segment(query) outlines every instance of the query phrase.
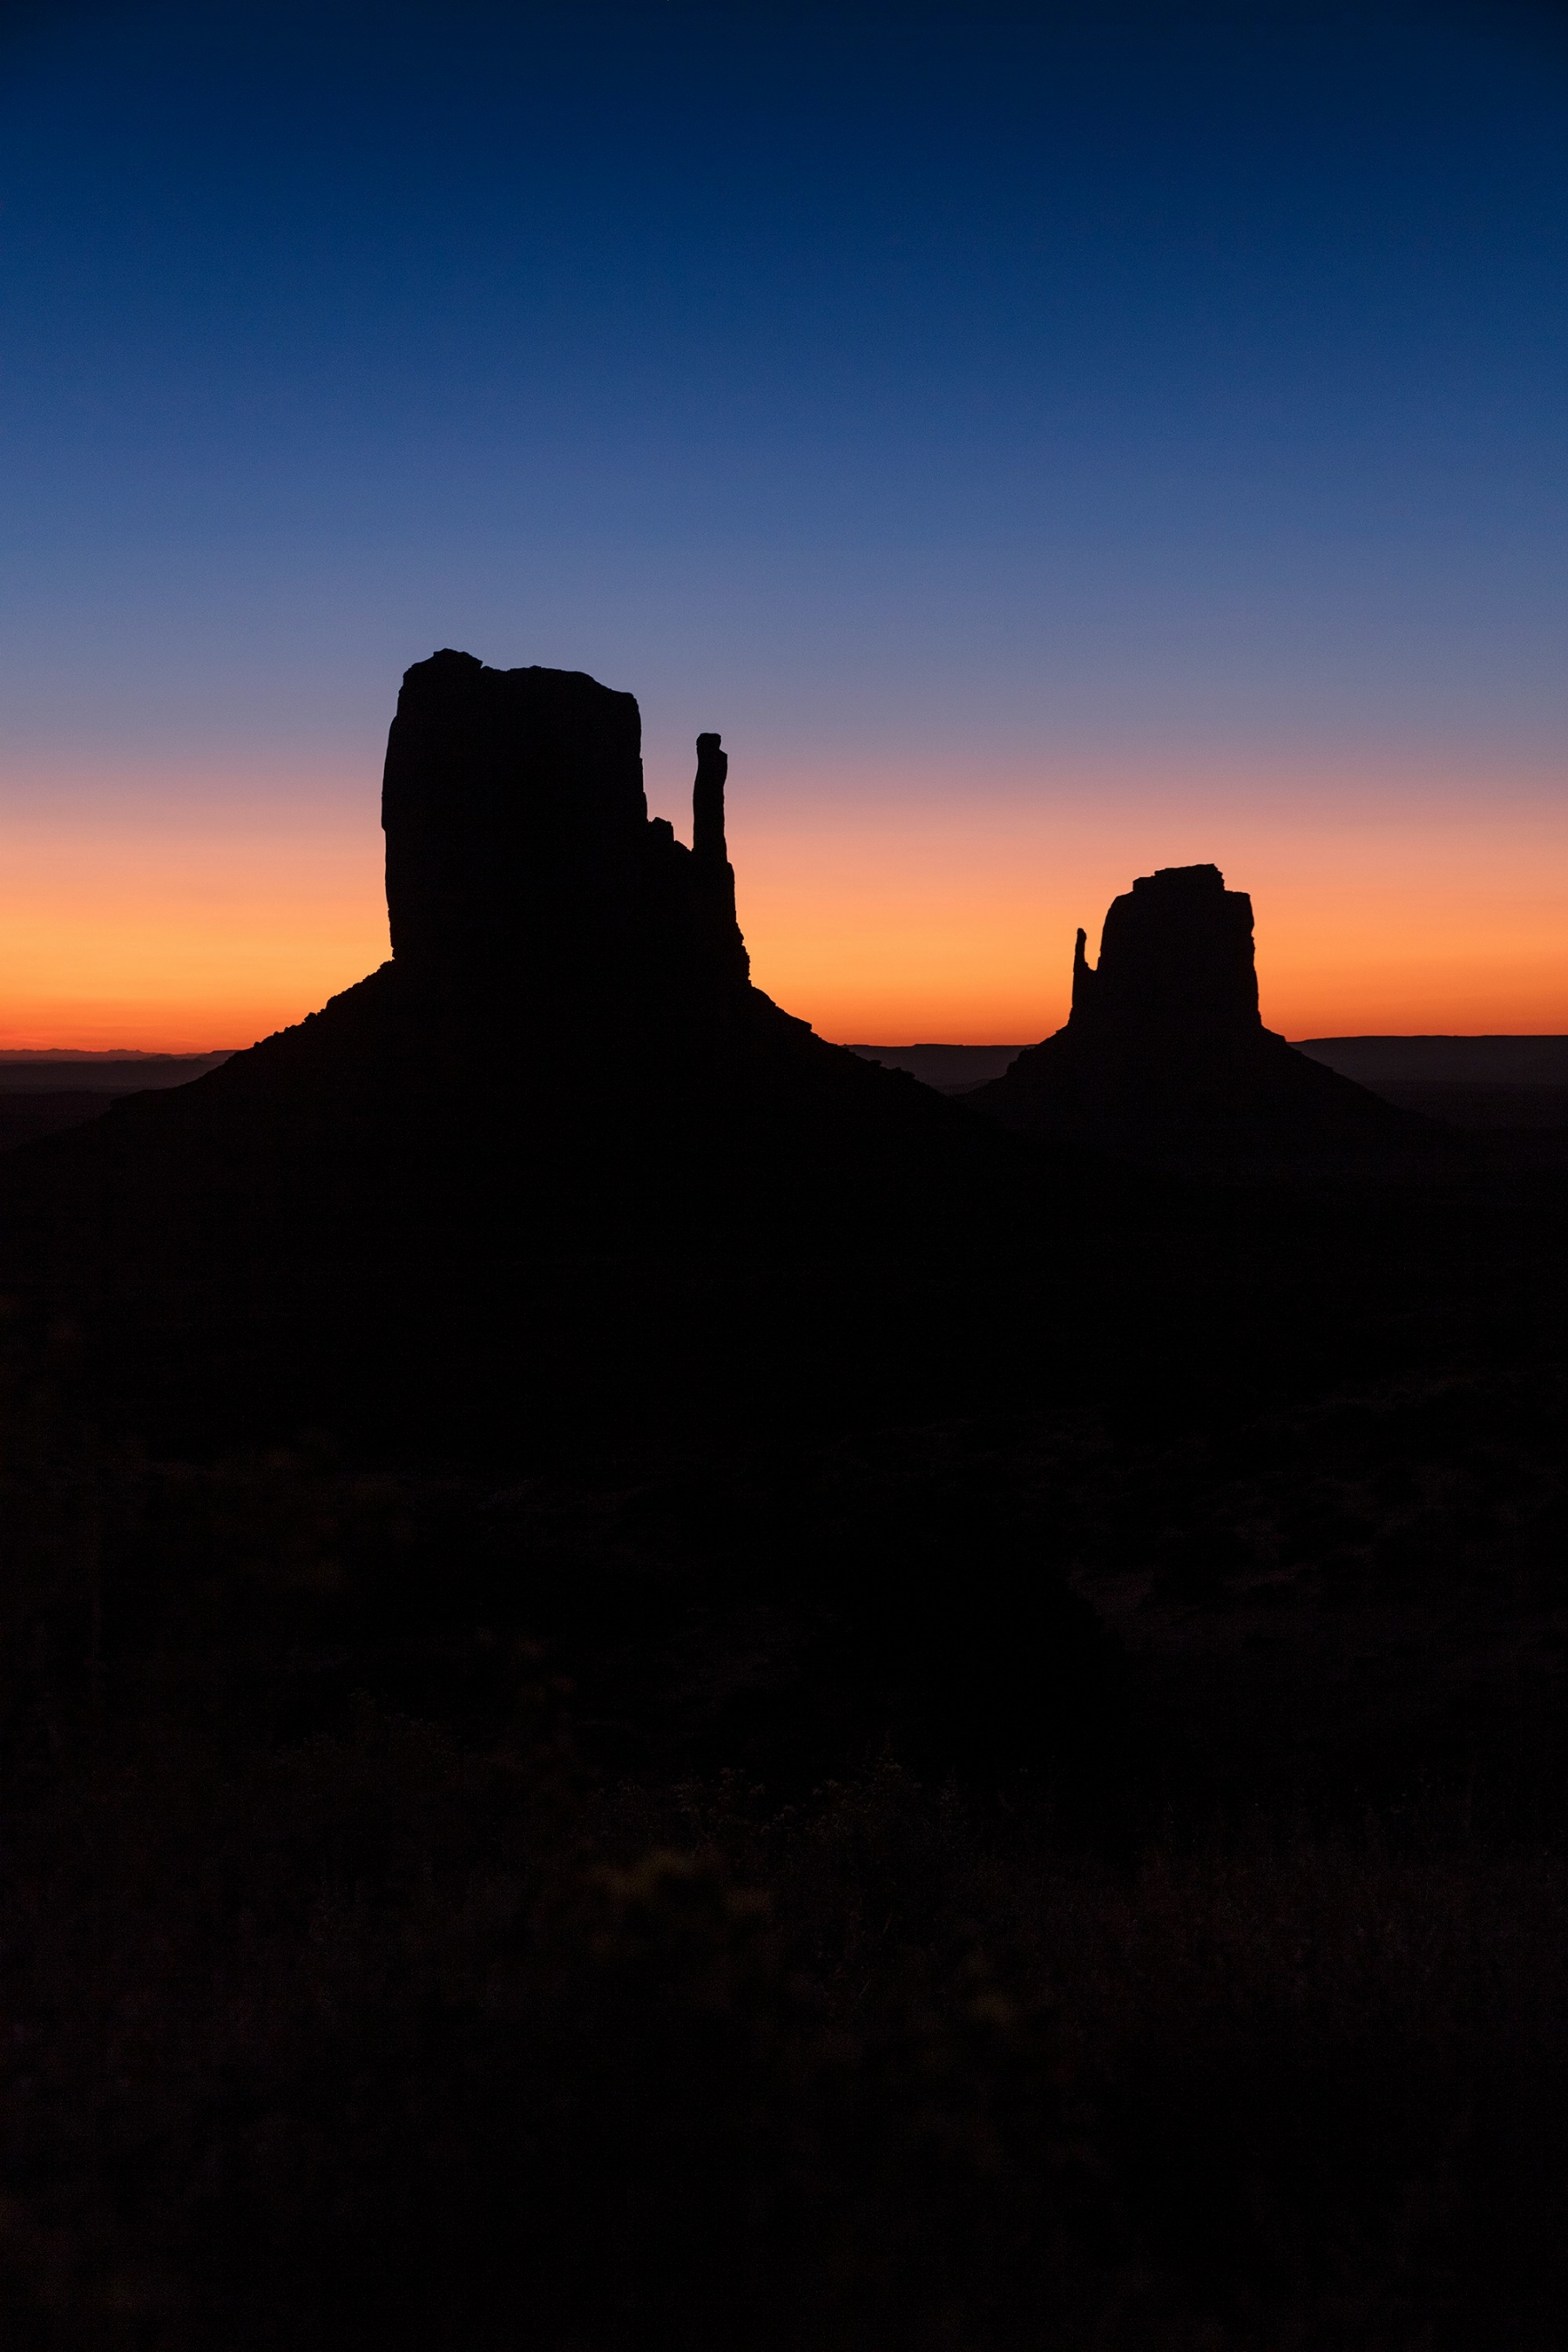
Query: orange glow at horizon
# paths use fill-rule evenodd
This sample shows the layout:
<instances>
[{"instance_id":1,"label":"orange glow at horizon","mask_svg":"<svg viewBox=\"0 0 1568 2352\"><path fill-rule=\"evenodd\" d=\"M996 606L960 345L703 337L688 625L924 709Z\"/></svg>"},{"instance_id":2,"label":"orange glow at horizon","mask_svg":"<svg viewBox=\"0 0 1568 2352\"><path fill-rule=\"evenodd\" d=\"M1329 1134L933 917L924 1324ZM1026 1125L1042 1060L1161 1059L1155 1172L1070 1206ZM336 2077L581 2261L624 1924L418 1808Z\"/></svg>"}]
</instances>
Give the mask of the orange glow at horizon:
<instances>
[{"instance_id":1,"label":"orange glow at horizon","mask_svg":"<svg viewBox=\"0 0 1568 2352\"><path fill-rule=\"evenodd\" d=\"M755 982L827 1037L871 1043L1033 1041L1067 1018L1075 930L1085 928L1093 961L1110 900L1155 866L1212 861L1253 898L1263 1020L1285 1034L1568 1033L1568 810L1538 793L1426 802L1351 789L1290 802L1226 788L1149 792L1088 779L1081 793L885 802L870 812L852 792L814 791L763 812L739 803L730 834Z\"/></svg>"},{"instance_id":2,"label":"orange glow at horizon","mask_svg":"<svg viewBox=\"0 0 1568 2352\"><path fill-rule=\"evenodd\" d=\"M3 827L4 864L0 870L0 1050L39 1046L191 1052L247 1045L304 1015L377 966L388 954L380 834L374 803L345 814L341 797L232 808L185 801L153 808L68 804L58 814L33 808Z\"/></svg>"},{"instance_id":3,"label":"orange glow at horizon","mask_svg":"<svg viewBox=\"0 0 1568 2352\"><path fill-rule=\"evenodd\" d=\"M1568 812L1535 785L1426 797L1374 781L1318 791L1057 774L1046 788L993 777L958 786L933 776L752 777L736 764L729 834L755 982L825 1036L858 1042L1029 1042L1066 1019L1074 931L1082 923L1093 959L1109 900L1156 866L1213 860L1254 899L1263 1018L1289 1036L1425 1032L1568 1032ZM189 1050L243 1045L300 1018L384 961L387 944L374 785L336 776L278 800L252 777L221 801L187 786L154 803L90 791L33 796L0 824L0 1047ZM685 828L672 792L651 798Z\"/></svg>"}]
</instances>

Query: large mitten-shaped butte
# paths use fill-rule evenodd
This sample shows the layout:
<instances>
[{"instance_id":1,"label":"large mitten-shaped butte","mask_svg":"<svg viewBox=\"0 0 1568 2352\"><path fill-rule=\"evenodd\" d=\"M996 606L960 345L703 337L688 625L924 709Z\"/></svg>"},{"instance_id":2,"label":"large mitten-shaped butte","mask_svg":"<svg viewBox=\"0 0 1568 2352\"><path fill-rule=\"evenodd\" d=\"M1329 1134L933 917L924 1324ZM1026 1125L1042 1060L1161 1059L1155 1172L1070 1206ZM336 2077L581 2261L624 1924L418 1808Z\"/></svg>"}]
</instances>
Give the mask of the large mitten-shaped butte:
<instances>
[{"instance_id":1,"label":"large mitten-shaped butte","mask_svg":"<svg viewBox=\"0 0 1568 2352\"><path fill-rule=\"evenodd\" d=\"M410 981L461 995L545 996L556 1019L627 996L734 995L746 990L749 962L737 922L724 837L724 758L717 734L700 737L693 848L689 850L646 808L637 701L582 674L536 667L498 670L448 649L406 672L388 740L383 794L388 913L394 964Z\"/></svg>"},{"instance_id":2,"label":"large mitten-shaped butte","mask_svg":"<svg viewBox=\"0 0 1568 2352\"><path fill-rule=\"evenodd\" d=\"M1108 1037L1146 1032L1196 1042L1247 1038L1261 1029L1254 952L1252 904L1247 894L1226 889L1222 872L1212 864L1157 870L1114 900L1105 919L1098 967L1087 964L1085 932L1077 933L1070 1024Z\"/></svg>"},{"instance_id":3,"label":"large mitten-shaped butte","mask_svg":"<svg viewBox=\"0 0 1568 2352\"><path fill-rule=\"evenodd\" d=\"M1399 1144L1419 1133L1421 1124L1293 1049L1260 1020L1250 897L1227 888L1218 866L1205 864L1157 870L1114 900L1105 919L1098 965L1088 964L1085 931L1077 933L1070 1018L1063 1029L1017 1057L1004 1075L966 1099L1010 1128L1078 1137L1133 1156L1196 1160Z\"/></svg>"},{"instance_id":4,"label":"large mitten-shaped butte","mask_svg":"<svg viewBox=\"0 0 1568 2352\"><path fill-rule=\"evenodd\" d=\"M391 958L373 974L190 1087L131 1099L28 1175L26 1216L39 1252L92 1244L126 1265L146 1256L381 1255L410 1261L433 1248L539 1249L571 1234L600 1249L648 1251L690 1238L764 1243L870 1223L881 1234L902 1201L929 1222L950 1183L985 1182L997 1163L997 1140L917 1086L817 1037L751 983L725 837L726 756L717 732L698 737L690 847L646 806L637 702L584 674L533 667L500 670L446 649L406 672L388 739L383 800Z\"/></svg>"}]
</instances>

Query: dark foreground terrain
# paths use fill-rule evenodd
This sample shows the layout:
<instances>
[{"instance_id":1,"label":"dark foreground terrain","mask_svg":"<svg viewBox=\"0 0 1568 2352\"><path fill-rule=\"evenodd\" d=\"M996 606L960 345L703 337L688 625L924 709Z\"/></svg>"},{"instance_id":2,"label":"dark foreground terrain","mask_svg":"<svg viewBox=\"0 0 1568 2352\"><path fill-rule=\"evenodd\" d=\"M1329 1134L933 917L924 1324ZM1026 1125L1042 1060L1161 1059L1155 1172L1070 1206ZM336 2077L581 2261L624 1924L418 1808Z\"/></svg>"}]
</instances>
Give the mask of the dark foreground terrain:
<instances>
[{"instance_id":1,"label":"dark foreground terrain","mask_svg":"<svg viewBox=\"0 0 1568 2352\"><path fill-rule=\"evenodd\" d=\"M143 1054L128 1056L70 1052L0 1054L0 1152L39 1137L62 1131L102 1116L113 1102L136 1091L184 1085L226 1058L225 1055L183 1055Z\"/></svg>"},{"instance_id":2,"label":"dark foreground terrain","mask_svg":"<svg viewBox=\"0 0 1568 2352\"><path fill-rule=\"evenodd\" d=\"M781 1241L768 1252L450 1255L423 1284L322 1267L225 1312L231 1353L260 1350L298 1419L246 1432L247 1380L226 1378L209 1300L172 1288L128 1354L124 1299L16 1288L5 1399L0 2300L10 2344L67 2347L1556 2347L1568 2290L1568 1796L1563 1173L1487 1141L1415 1179L1208 1190L1038 1161L1039 1231L969 1234L946 1259ZM215 1419L191 1361L230 1400Z\"/></svg>"}]
</instances>

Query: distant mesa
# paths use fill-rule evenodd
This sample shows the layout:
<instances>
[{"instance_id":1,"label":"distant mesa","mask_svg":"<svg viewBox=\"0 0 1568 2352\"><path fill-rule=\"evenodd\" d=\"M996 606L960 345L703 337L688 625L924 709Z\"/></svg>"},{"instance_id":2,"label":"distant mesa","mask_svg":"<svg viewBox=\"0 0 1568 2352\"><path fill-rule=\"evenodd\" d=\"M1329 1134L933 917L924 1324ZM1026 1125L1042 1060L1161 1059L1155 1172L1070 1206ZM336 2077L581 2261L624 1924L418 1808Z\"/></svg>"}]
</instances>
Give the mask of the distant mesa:
<instances>
[{"instance_id":1,"label":"distant mesa","mask_svg":"<svg viewBox=\"0 0 1568 2352\"><path fill-rule=\"evenodd\" d=\"M1300 1051L1401 1107L1456 1127L1513 1132L1560 1133L1568 1129L1568 1036L1558 1034L1428 1034L1386 1036L1370 1035L1300 1040Z\"/></svg>"},{"instance_id":2,"label":"distant mesa","mask_svg":"<svg viewBox=\"0 0 1568 2352\"><path fill-rule=\"evenodd\" d=\"M84 1089L119 1095L152 1088L184 1086L230 1058L235 1048L198 1054L165 1054L132 1049L94 1052L79 1049L6 1049L0 1052L0 1097L13 1092L48 1093Z\"/></svg>"},{"instance_id":3,"label":"distant mesa","mask_svg":"<svg viewBox=\"0 0 1568 2352\"><path fill-rule=\"evenodd\" d=\"M1113 901L1104 922L1098 964L1088 963L1086 932L1076 934L1070 1019L1061 1031L1021 1054L1004 1075L968 1096L968 1103L1010 1128L1072 1137L1133 1156L1199 1161L1389 1144L1421 1133L1421 1124L1293 1048L1261 1023L1249 896L1226 888L1219 867L1206 864L1155 870Z\"/></svg>"},{"instance_id":4,"label":"distant mesa","mask_svg":"<svg viewBox=\"0 0 1568 2352\"><path fill-rule=\"evenodd\" d=\"M1504 1089L1568 1088L1568 1036L1558 1034L1429 1034L1312 1038L1300 1040L1300 1051L1375 1090L1384 1086L1426 1085Z\"/></svg>"}]
</instances>

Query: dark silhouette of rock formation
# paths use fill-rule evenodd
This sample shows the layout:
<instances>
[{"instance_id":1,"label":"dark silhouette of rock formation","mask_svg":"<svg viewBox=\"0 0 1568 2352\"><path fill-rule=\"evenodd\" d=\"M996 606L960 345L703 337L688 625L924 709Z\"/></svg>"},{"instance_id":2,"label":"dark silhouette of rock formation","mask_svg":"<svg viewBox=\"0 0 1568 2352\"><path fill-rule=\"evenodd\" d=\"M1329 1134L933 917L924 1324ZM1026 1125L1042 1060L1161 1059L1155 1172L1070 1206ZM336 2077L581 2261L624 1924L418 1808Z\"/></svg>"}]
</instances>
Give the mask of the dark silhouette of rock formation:
<instances>
[{"instance_id":1,"label":"dark silhouette of rock formation","mask_svg":"<svg viewBox=\"0 0 1568 2352\"><path fill-rule=\"evenodd\" d=\"M1254 953L1252 907L1247 894L1227 890L1216 866L1159 869L1113 901L1104 923L1099 966L1087 964L1085 931L1076 937L1070 1024L1105 1039L1144 1034L1163 1036L1168 1052L1180 1039L1194 1050L1251 1039L1261 1028Z\"/></svg>"},{"instance_id":2,"label":"dark silhouette of rock formation","mask_svg":"<svg viewBox=\"0 0 1568 2352\"><path fill-rule=\"evenodd\" d=\"M900 1215L975 1217L974 1189L996 1179L999 1140L911 1081L822 1041L752 985L723 831L727 761L717 733L699 737L692 846L646 810L637 703L584 675L535 667L500 671L448 649L409 669L390 732L383 797L392 959L318 1012L181 1089L134 1097L87 1129L22 1153L0 1208L47 1255L95 1255L101 1265L414 1264L441 1252L525 1254L579 1247L652 1255L697 1244L763 1248L896 1232Z\"/></svg>"},{"instance_id":3,"label":"dark silhouette of rock formation","mask_svg":"<svg viewBox=\"0 0 1568 2352\"><path fill-rule=\"evenodd\" d=\"M1065 1028L1019 1055L1004 1075L965 1098L1009 1128L1077 1138L1127 1155L1199 1162L1393 1147L1421 1133L1418 1123L1295 1049L1261 1024L1254 952L1253 911L1247 894L1227 889L1216 866L1158 869L1113 901L1105 919L1098 965L1088 964L1085 931L1076 934L1070 1017Z\"/></svg>"},{"instance_id":4,"label":"dark silhouette of rock formation","mask_svg":"<svg viewBox=\"0 0 1568 2352\"><path fill-rule=\"evenodd\" d=\"M662 1005L743 992L750 975L725 847L723 796L727 762L716 734L700 737L693 848L686 850L667 822L648 819L643 783L637 702L583 675L537 667L493 671L468 655L446 650L406 673L389 736L382 803L393 962L410 982L460 999L501 995L566 1013L574 1024L650 987Z\"/></svg>"}]
</instances>

